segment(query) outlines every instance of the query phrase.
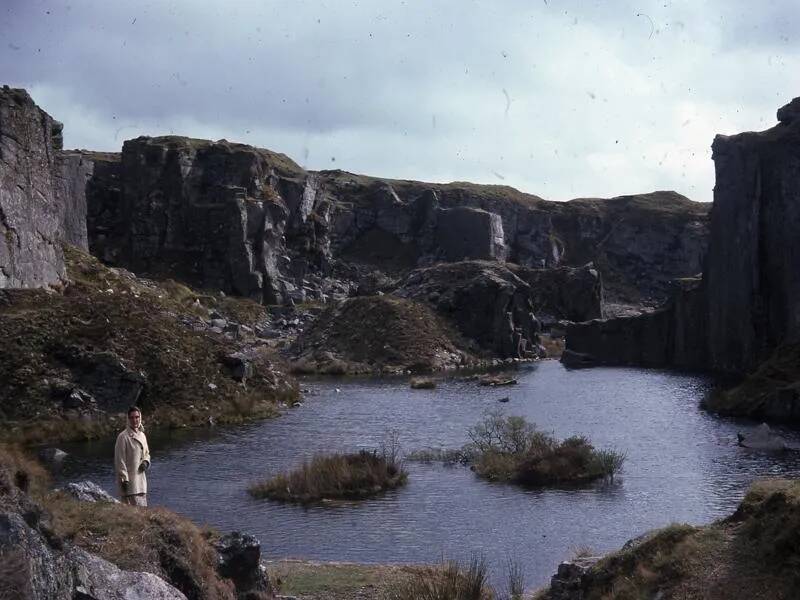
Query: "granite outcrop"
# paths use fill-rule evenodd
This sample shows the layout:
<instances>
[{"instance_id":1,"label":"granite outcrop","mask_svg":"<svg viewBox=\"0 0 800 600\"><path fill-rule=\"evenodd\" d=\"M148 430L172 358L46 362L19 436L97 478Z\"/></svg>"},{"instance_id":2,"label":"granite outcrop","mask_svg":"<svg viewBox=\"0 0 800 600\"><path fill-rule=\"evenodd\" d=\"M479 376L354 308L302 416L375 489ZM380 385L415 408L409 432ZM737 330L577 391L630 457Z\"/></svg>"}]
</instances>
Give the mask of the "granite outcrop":
<instances>
[{"instance_id":1,"label":"granite outcrop","mask_svg":"<svg viewBox=\"0 0 800 600\"><path fill-rule=\"evenodd\" d=\"M540 325L535 316L530 286L503 264L489 261L464 261L455 263L444 263L413 271L394 293L399 296L427 304L454 325L465 338L476 341L477 346L503 358L531 358L538 355L537 343Z\"/></svg>"},{"instance_id":2,"label":"granite outcrop","mask_svg":"<svg viewBox=\"0 0 800 600\"><path fill-rule=\"evenodd\" d=\"M283 155L241 144L170 136L127 140L120 155L83 153L82 159L96 163L86 190L90 249L105 261L144 274L177 276L196 286L217 289L270 304L341 299L356 294L361 280L375 272L385 277L404 278L411 270L445 262L483 260L514 263L528 268L581 267L590 262L605 281L608 299L625 303L654 303L665 297L670 279L698 274L705 251L707 231L707 207L669 191L608 199L580 199L564 203L550 202L505 186L484 186L465 183L438 184L373 178L339 171L307 171Z\"/></svg>"},{"instance_id":3,"label":"granite outcrop","mask_svg":"<svg viewBox=\"0 0 800 600\"><path fill-rule=\"evenodd\" d=\"M62 125L35 104L25 90L3 86L0 90L0 288L32 288L61 283L65 271L62 244L67 243L83 248L87 247L86 209L84 190L91 173L91 165L74 154L62 153Z\"/></svg>"}]
</instances>

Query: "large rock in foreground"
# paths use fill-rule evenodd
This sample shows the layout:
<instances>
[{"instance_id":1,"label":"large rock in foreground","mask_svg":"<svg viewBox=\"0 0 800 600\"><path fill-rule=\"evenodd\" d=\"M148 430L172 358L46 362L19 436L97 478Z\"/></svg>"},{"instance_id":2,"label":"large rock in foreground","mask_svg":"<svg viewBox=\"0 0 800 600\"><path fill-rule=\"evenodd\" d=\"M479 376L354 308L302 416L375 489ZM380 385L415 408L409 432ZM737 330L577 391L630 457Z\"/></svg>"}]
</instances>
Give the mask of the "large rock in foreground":
<instances>
[{"instance_id":1,"label":"large rock in foreground","mask_svg":"<svg viewBox=\"0 0 800 600\"><path fill-rule=\"evenodd\" d=\"M215 545L219 558L218 571L223 578L230 579L234 584L239 597L250 598L257 600L265 600L273 597L272 585L264 567L261 563L261 544L254 536L239 532L233 532L222 537Z\"/></svg>"},{"instance_id":2,"label":"large rock in foreground","mask_svg":"<svg viewBox=\"0 0 800 600\"><path fill-rule=\"evenodd\" d=\"M65 274L62 244L67 242L85 249L87 244L85 191L86 181L90 174L90 166L79 158L62 155L62 125L37 106L25 91L4 86L0 90L0 288L19 287L39 287L60 282Z\"/></svg>"},{"instance_id":3,"label":"large rock in foreground","mask_svg":"<svg viewBox=\"0 0 800 600\"><path fill-rule=\"evenodd\" d=\"M26 522L21 515L13 512L0 513L0 552L3 556L3 564L0 568L0 597L39 600L115 600L133 598L140 600L187 600L185 595L159 577L150 573L126 571L99 557L74 546L51 540Z\"/></svg>"}]
</instances>

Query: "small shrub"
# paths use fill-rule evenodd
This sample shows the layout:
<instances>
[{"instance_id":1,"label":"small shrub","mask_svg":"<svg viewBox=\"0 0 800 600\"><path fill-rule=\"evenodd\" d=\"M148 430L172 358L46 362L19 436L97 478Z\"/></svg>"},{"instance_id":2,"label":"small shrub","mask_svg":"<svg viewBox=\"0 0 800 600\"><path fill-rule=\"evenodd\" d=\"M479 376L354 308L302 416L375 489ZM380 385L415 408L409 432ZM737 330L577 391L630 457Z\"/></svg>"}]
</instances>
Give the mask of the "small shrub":
<instances>
[{"instance_id":1,"label":"small shrub","mask_svg":"<svg viewBox=\"0 0 800 600\"><path fill-rule=\"evenodd\" d=\"M489 480L498 481L506 481L514 479L516 476L518 464L518 459L513 455L491 451L480 454L473 464L473 470L479 476Z\"/></svg>"},{"instance_id":2,"label":"small shrub","mask_svg":"<svg viewBox=\"0 0 800 600\"><path fill-rule=\"evenodd\" d=\"M495 481L510 481L524 485L539 486L561 483L580 483L606 477L613 481L614 475L621 469L626 457L624 453L613 449L597 450L585 436L574 436L560 441L551 435L538 430L535 425L518 416L505 416L500 409L487 412L485 418L467 431L470 442L459 450L425 450L411 454L409 459L427 462L433 461L470 463L478 476Z\"/></svg>"},{"instance_id":3,"label":"small shrub","mask_svg":"<svg viewBox=\"0 0 800 600\"><path fill-rule=\"evenodd\" d=\"M620 471L627 457L627 453L612 449L603 449L595 452L594 459L596 462L596 468L600 471L613 482L615 474Z\"/></svg>"},{"instance_id":4,"label":"small shrub","mask_svg":"<svg viewBox=\"0 0 800 600\"><path fill-rule=\"evenodd\" d=\"M356 453L319 456L305 462L295 471L280 474L270 480L253 485L249 489L250 494L257 498L268 498L282 501L302 503L314 502L324 499L362 499L404 485L407 479L407 473L401 464L396 459L395 451L390 449L381 453L365 451Z\"/></svg>"}]
</instances>

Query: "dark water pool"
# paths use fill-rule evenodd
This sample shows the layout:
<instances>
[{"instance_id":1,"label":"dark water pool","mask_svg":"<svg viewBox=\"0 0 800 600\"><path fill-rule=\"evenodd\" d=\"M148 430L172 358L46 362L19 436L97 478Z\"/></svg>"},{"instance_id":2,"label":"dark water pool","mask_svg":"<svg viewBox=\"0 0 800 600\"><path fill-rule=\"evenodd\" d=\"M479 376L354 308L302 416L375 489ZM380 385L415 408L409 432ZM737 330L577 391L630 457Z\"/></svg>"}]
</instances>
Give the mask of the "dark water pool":
<instances>
[{"instance_id":1,"label":"dark water pool","mask_svg":"<svg viewBox=\"0 0 800 600\"><path fill-rule=\"evenodd\" d=\"M529 585L545 584L559 562L577 548L588 545L598 551L612 550L643 531L673 522L703 523L730 513L754 478L769 476L796 476L800 471L799 452L781 456L754 453L736 446L736 431L756 425L716 418L697 408L710 383L702 377L658 371L603 368L569 371L553 360L521 369L518 386L491 390L463 380L444 381L436 390L410 390L406 380L309 380L303 385L311 390L303 405L278 419L240 427L152 436L151 504L163 505L221 530L243 529L260 537L267 556L367 562L430 562L445 557L464 558L481 551L498 571L510 555L523 564ZM560 436L587 434L597 446L613 446L628 452L627 464L614 485L598 485L576 490L529 491L479 480L466 468L411 463L408 486L381 498L355 504L303 508L250 499L246 486L323 451L378 447L387 430L398 429L404 451L434 446L457 447L466 442L466 430L503 396L511 397L505 412L522 415ZM66 479L89 478L112 490L112 442L68 447L72 455L61 476ZM800 442L800 435L786 430L791 441Z\"/></svg>"}]
</instances>

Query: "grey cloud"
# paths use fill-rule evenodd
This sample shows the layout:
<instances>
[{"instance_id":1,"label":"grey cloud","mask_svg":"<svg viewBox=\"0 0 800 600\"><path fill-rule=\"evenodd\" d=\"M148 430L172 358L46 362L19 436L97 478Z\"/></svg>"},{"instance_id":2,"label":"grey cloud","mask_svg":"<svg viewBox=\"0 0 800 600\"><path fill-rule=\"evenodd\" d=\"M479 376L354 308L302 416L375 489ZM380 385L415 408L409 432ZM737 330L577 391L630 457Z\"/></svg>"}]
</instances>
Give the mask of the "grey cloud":
<instances>
[{"instance_id":1,"label":"grey cloud","mask_svg":"<svg viewBox=\"0 0 800 600\"><path fill-rule=\"evenodd\" d=\"M65 122L66 143L114 150L124 137L171 132L246 141L287 153L312 168L337 167L391 177L507 183L552 198L630 193L670 187L699 200L709 200L714 178L707 149L715 132L769 126L775 108L797 93L796 48L775 54L774 38L797 18L786 0L745 12L745 3L595 2L572 0L485 2L459 0L392 2L249 1L202 3L188 0L119 3L90 0L53 2L10 0L0 10L1 72L8 83L35 88L44 107Z\"/></svg>"}]
</instances>

